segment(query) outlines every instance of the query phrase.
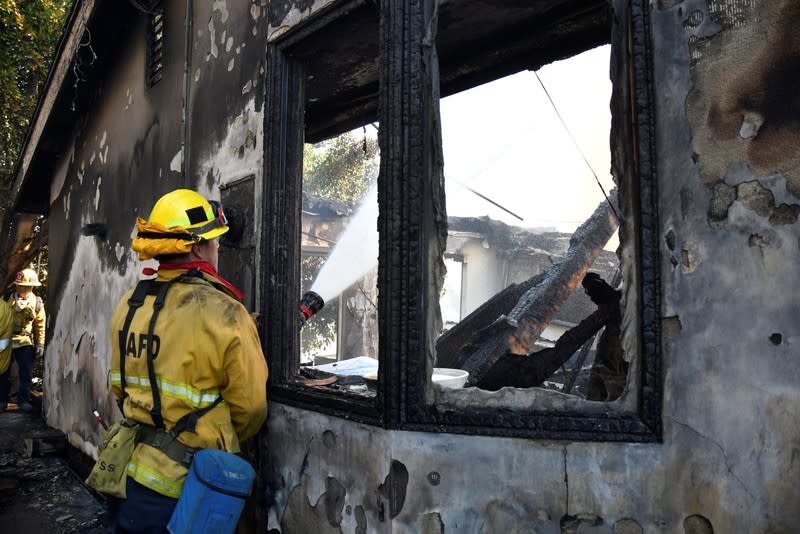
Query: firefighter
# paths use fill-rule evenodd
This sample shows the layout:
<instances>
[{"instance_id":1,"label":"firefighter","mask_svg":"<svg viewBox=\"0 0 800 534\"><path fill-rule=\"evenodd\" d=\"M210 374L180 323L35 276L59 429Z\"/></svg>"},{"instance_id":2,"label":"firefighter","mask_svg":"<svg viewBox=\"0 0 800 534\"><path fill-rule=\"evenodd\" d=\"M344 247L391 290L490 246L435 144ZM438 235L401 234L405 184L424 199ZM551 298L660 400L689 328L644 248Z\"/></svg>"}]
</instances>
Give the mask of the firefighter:
<instances>
[{"instance_id":1,"label":"firefighter","mask_svg":"<svg viewBox=\"0 0 800 534\"><path fill-rule=\"evenodd\" d=\"M11 305L4 300L0 300L0 376L6 376L7 372L11 365L12 349L13 323L14 314ZM5 411L8 403L5 402L0 405L0 412Z\"/></svg>"},{"instance_id":2,"label":"firefighter","mask_svg":"<svg viewBox=\"0 0 800 534\"><path fill-rule=\"evenodd\" d=\"M157 271L145 268L145 274L157 275L145 296L136 296L142 283L122 298L110 321L112 352L110 384L126 419L141 423L138 441L127 467L126 499L110 499L117 532L165 532L186 476L193 452L203 448L216 448L237 454L241 441L257 434L267 415L266 385L268 373L255 322L242 303L242 293L217 273L219 239L229 228L221 205L191 190L177 189L158 199L146 221L137 217L137 233L131 244L142 260L154 258L159 262Z\"/></svg>"},{"instance_id":3,"label":"firefighter","mask_svg":"<svg viewBox=\"0 0 800 534\"><path fill-rule=\"evenodd\" d=\"M15 290L8 302L12 307L13 319L12 356L18 367L19 379L19 387L17 395L17 404L20 410L27 412L32 411L31 396L32 371L35 357L41 357L44 352L46 315L42 299L33 293L33 287L41 286L36 272L31 269L24 269L17 273L15 280ZM0 368L3 372L0 376L0 411L4 411L7 407L9 393L10 365L4 369L0 359Z\"/></svg>"}]
</instances>

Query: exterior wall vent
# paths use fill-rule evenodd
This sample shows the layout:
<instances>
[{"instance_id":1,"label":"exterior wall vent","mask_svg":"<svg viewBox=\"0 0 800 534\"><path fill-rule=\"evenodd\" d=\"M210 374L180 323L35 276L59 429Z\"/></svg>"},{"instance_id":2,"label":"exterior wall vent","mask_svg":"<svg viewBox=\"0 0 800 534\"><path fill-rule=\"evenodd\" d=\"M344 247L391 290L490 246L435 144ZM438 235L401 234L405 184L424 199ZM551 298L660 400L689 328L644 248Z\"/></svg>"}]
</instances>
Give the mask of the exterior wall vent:
<instances>
[{"instance_id":1,"label":"exterior wall vent","mask_svg":"<svg viewBox=\"0 0 800 534\"><path fill-rule=\"evenodd\" d=\"M146 62L146 79L148 87L152 87L158 83L163 77L164 60L164 23L163 6L161 0L157 0L152 3L148 13L147 47Z\"/></svg>"}]
</instances>

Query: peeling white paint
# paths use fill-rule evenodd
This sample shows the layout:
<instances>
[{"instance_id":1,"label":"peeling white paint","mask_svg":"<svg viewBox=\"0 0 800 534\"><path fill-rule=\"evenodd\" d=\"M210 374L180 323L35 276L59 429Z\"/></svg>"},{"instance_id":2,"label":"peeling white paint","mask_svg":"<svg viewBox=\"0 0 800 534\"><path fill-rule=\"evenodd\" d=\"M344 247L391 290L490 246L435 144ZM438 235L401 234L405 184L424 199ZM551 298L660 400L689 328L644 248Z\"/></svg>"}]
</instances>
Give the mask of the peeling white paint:
<instances>
[{"instance_id":1,"label":"peeling white paint","mask_svg":"<svg viewBox=\"0 0 800 534\"><path fill-rule=\"evenodd\" d=\"M122 261L121 260L127 249L127 247L118 242L117 241L114 247L115 255L118 261Z\"/></svg>"},{"instance_id":2,"label":"peeling white paint","mask_svg":"<svg viewBox=\"0 0 800 534\"><path fill-rule=\"evenodd\" d=\"M170 165L170 170L176 172L180 172L182 168L183 158L183 152L181 148L175 155L172 159Z\"/></svg>"},{"instance_id":3,"label":"peeling white paint","mask_svg":"<svg viewBox=\"0 0 800 534\"><path fill-rule=\"evenodd\" d=\"M740 129L739 134L742 139L749 139L755 137L763 124L764 120L763 116L761 114L753 112L748 112L744 114Z\"/></svg>"},{"instance_id":4,"label":"peeling white paint","mask_svg":"<svg viewBox=\"0 0 800 534\"><path fill-rule=\"evenodd\" d=\"M213 16L209 21L208 26L210 34L210 41L211 47L209 52L212 57L217 58L219 54L219 49L218 49L215 37L216 33L216 29L214 23ZM208 61L209 57L207 56L206 60Z\"/></svg>"},{"instance_id":5,"label":"peeling white paint","mask_svg":"<svg viewBox=\"0 0 800 534\"><path fill-rule=\"evenodd\" d=\"M75 160L75 148L73 143L69 158L61 161L57 169L53 174L53 178L49 190L49 205L52 206L57 200L60 195L66 181L66 179L73 167Z\"/></svg>"},{"instance_id":6,"label":"peeling white paint","mask_svg":"<svg viewBox=\"0 0 800 534\"><path fill-rule=\"evenodd\" d=\"M99 148L102 150L104 148L107 138L107 131L104 130L100 143Z\"/></svg>"},{"instance_id":7,"label":"peeling white paint","mask_svg":"<svg viewBox=\"0 0 800 534\"><path fill-rule=\"evenodd\" d=\"M77 177L80 185L82 185L85 174L85 165L83 161L81 163L80 169L77 173Z\"/></svg>"},{"instance_id":8,"label":"peeling white paint","mask_svg":"<svg viewBox=\"0 0 800 534\"><path fill-rule=\"evenodd\" d=\"M248 102L241 114L231 120L227 127L227 134L224 140L217 146L215 151L206 157L199 157L198 176L206 176L211 171L219 185L231 182L252 174L260 177L263 160L263 155L258 146L263 136L263 113L255 110L255 97Z\"/></svg>"},{"instance_id":9,"label":"peeling white paint","mask_svg":"<svg viewBox=\"0 0 800 534\"><path fill-rule=\"evenodd\" d=\"M240 54L242 46L241 48L241 46L237 46L235 50L235 52L237 55Z\"/></svg>"},{"instance_id":10,"label":"peeling white paint","mask_svg":"<svg viewBox=\"0 0 800 534\"><path fill-rule=\"evenodd\" d=\"M194 74L194 81L197 82L200 80L201 73L201 69L199 68L197 68Z\"/></svg>"},{"instance_id":11,"label":"peeling white paint","mask_svg":"<svg viewBox=\"0 0 800 534\"><path fill-rule=\"evenodd\" d=\"M109 145L106 145L103 150L99 153L99 158L101 162L101 163L105 164L107 161L107 157L109 149Z\"/></svg>"},{"instance_id":12,"label":"peeling white paint","mask_svg":"<svg viewBox=\"0 0 800 534\"><path fill-rule=\"evenodd\" d=\"M100 199L100 190L102 182L102 178L103 177L99 176L97 182L94 202L94 206L95 210L98 210Z\"/></svg>"},{"instance_id":13,"label":"peeling white paint","mask_svg":"<svg viewBox=\"0 0 800 534\"><path fill-rule=\"evenodd\" d=\"M224 23L228 20L229 14L226 0L215 0L212 6L212 11L220 11L221 18L221 22Z\"/></svg>"},{"instance_id":14,"label":"peeling white paint","mask_svg":"<svg viewBox=\"0 0 800 534\"><path fill-rule=\"evenodd\" d=\"M227 69L229 72L232 71L235 65L235 59L233 58L232 57L228 63Z\"/></svg>"},{"instance_id":15,"label":"peeling white paint","mask_svg":"<svg viewBox=\"0 0 800 534\"><path fill-rule=\"evenodd\" d=\"M247 93L251 90L252 86L252 82L250 81L249 81L243 86L242 91L242 93L243 95Z\"/></svg>"},{"instance_id":16,"label":"peeling white paint","mask_svg":"<svg viewBox=\"0 0 800 534\"><path fill-rule=\"evenodd\" d=\"M95 406L110 420L116 419L118 412L107 384L111 347L108 332L108 321L116 304L126 290L134 286L139 276L142 263L129 254L125 276L120 276L116 266L105 266L98 256L97 240L92 237L80 236L75 244L73 266L62 286L61 301L50 305L59 310L57 322L53 325L52 336L48 344L48 364L45 369L44 386L46 390L57 393L48 396L45 408L45 419L52 427L75 419L72 407L62 405L72 396L86 394L74 390L90 388L98 396L88 401ZM94 425L87 413L84 424L79 421L72 422L76 429L70 433L70 443L90 455L96 454L95 446L80 434L88 435L87 427L94 430ZM76 351L83 337L85 343L90 343L90 348Z\"/></svg>"},{"instance_id":17,"label":"peeling white paint","mask_svg":"<svg viewBox=\"0 0 800 534\"><path fill-rule=\"evenodd\" d=\"M89 165L91 166L96 158L97 155L96 152L92 152L92 155L90 156Z\"/></svg>"},{"instance_id":18,"label":"peeling white paint","mask_svg":"<svg viewBox=\"0 0 800 534\"><path fill-rule=\"evenodd\" d=\"M290 26L284 25L271 30L268 34L267 42L271 42L275 40L290 30Z\"/></svg>"},{"instance_id":19,"label":"peeling white paint","mask_svg":"<svg viewBox=\"0 0 800 534\"><path fill-rule=\"evenodd\" d=\"M220 37L220 45L221 45L225 44L226 40L226 37L227 31L225 30L224 29Z\"/></svg>"},{"instance_id":20,"label":"peeling white paint","mask_svg":"<svg viewBox=\"0 0 800 534\"><path fill-rule=\"evenodd\" d=\"M69 210L70 202L71 190L67 192L67 194L62 197L63 203L63 208L65 219L65 220L69 220Z\"/></svg>"},{"instance_id":21,"label":"peeling white paint","mask_svg":"<svg viewBox=\"0 0 800 534\"><path fill-rule=\"evenodd\" d=\"M230 52L234 42L233 37L228 37L227 41L226 42L226 52Z\"/></svg>"},{"instance_id":22,"label":"peeling white paint","mask_svg":"<svg viewBox=\"0 0 800 534\"><path fill-rule=\"evenodd\" d=\"M317 0L309 8L304 11L302 11L296 7L294 7L285 15L283 19L277 22L277 26L268 28L268 34L270 39L277 37L270 33L270 29L274 31L283 27L292 27L306 19L314 12L318 12L336 0Z\"/></svg>"}]
</instances>

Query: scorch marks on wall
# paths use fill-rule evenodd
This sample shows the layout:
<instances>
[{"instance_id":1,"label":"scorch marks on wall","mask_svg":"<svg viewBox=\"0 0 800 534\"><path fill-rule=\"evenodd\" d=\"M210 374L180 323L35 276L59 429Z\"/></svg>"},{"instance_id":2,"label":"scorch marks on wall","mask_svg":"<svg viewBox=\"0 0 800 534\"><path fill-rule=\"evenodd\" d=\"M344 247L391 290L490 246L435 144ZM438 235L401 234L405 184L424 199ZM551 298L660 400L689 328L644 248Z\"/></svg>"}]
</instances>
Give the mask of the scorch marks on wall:
<instances>
[{"instance_id":1,"label":"scorch marks on wall","mask_svg":"<svg viewBox=\"0 0 800 534\"><path fill-rule=\"evenodd\" d=\"M796 224L800 213L800 154L795 148L800 145L800 100L797 89L800 84L800 38L796 30L800 22L800 5L791 0L764 2L715 0L707 2L685 2L675 9L683 9L692 63L692 89L687 100L687 111L692 131L694 154L702 178L712 191L709 213L710 222L717 228L728 225L728 208L736 201L769 220L769 224Z\"/></svg>"}]
</instances>

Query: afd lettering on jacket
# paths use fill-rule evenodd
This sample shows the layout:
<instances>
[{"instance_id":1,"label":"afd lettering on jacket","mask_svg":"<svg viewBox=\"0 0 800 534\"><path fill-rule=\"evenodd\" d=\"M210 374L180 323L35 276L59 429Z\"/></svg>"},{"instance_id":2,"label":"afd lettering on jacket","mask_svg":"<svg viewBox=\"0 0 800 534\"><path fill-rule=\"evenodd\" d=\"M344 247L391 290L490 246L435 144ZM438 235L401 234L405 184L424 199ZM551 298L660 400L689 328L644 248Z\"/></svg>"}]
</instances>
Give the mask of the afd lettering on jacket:
<instances>
[{"instance_id":1,"label":"afd lettering on jacket","mask_svg":"<svg viewBox=\"0 0 800 534\"><path fill-rule=\"evenodd\" d=\"M129 357L140 358L147 355L148 345L148 335L144 333L138 333L138 334L131 331L125 344L126 348L125 353L125 357ZM160 337L154 334L152 337L152 344L150 348L153 359L155 359L158 355L160 347ZM123 337L123 332L119 331L118 336Z\"/></svg>"}]
</instances>

